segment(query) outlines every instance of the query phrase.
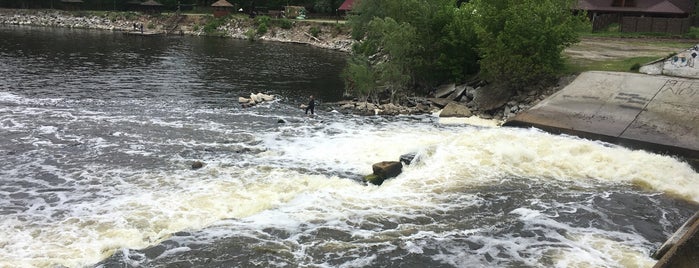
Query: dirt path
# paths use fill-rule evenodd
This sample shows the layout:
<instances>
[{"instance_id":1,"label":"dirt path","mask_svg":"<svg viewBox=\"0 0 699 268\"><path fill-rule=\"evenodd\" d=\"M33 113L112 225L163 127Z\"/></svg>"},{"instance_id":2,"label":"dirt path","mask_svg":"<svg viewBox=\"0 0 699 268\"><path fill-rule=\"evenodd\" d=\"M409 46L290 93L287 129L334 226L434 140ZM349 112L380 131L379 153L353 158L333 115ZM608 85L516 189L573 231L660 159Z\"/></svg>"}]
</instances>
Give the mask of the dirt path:
<instances>
[{"instance_id":1,"label":"dirt path","mask_svg":"<svg viewBox=\"0 0 699 268\"><path fill-rule=\"evenodd\" d=\"M593 61L601 61L640 57L665 57L672 53L678 52L689 48L699 43L699 40L661 39L609 38L584 38L578 43L573 45L565 50L565 54L574 60Z\"/></svg>"}]
</instances>

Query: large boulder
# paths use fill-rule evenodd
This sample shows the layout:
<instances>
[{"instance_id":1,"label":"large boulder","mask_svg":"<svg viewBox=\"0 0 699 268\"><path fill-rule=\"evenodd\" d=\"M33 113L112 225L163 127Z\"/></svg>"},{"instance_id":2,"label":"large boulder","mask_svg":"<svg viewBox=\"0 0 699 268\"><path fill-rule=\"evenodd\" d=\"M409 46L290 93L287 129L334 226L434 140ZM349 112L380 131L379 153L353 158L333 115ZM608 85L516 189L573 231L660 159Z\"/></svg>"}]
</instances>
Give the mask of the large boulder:
<instances>
[{"instance_id":1,"label":"large boulder","mask_svg":"<svg viewBox=\"0 0 699 268\"><path fill-rule=\"evenodd\" d=\"M440 108L443 108L452 101L448 99L442 98L429 98L428 101L433 105Z\"/></svg>"},{"instance_id":2,"label":"large boulder","mask_svg":"<svg viewBox=\"0 0 699 268\"><path fill-rule=\"evenodd\" d=\"M449 84L442 85L436 88L435 92L434 97L438 98L442 98L448 96L454 92L455 90L455 84L453 83Z\"/></svg>"},{"instance_id":3,"label":"large boulder","mask_svg":"<svg viewBox=\"0 0 699 268\"><path fill-rule=\"evenodd\" d=\"M373 174L372 174L363 178L365 181L377 185L381 185L386 179L398 176L402 171L402 166L401 162L397 161L384 161L382 162L376 163L372 165Z\"/></svg>"},{"instance_id":4,"label":"large boulder","mask_svg":"<svg viewBox=\"0 0 699 268\"><path fill-rule=\"evenodd\" d=\"M477 88L474 94L473 105L478 109L482 111L489 111L497 109L503 106L511 98L513 94L512 90L505 87L492 84L490 84L485 86Z\"/></svg>"},{"instance_id":5,"label":"large boulder","mask_svg":"<svg viewBox=\"0 0 699 268\"><path fill-rule=\"evenodd\" d=\"M447 104L441 112L439 116L440 117L468 117L472 116L472 114L471 110L467 107L456 102L449 102L451 103Z\"/></svg>"},{"instance_id":6,"label":"large boulder","mask_svg":"<svg viewBox=\"0 0 699 268\"><path fill-rule=\"evenodd\" d=\"M461 99L465 91L466 91L467 85L463 84L465 85L456 86L455 89L447 98L448 99L457 101Z\"/></svg>"}]
</instances>

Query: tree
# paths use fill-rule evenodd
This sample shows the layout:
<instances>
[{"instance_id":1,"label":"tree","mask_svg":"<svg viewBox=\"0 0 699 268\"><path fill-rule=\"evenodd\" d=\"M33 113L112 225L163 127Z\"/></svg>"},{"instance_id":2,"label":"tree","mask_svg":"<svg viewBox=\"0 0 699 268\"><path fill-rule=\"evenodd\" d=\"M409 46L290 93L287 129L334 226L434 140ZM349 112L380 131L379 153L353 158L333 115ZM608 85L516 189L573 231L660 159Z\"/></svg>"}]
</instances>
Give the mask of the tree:
<instances>
[{"instance_id":1,"label":"tree","mask_svg":"<svg viewBox=\"0 0 699 268\"><path fill-rule=\"evenodd\" d=\"M392 97L397 93L396 88L407 87L421 89L428 88L440 82L462 80L466 75L478 72L475 34L470 24L459 21L454 21L457 10L455 0L373 0L359 2L355 7L356 13L350 17L349 23L352 28L353 39L361 40L353 50L355 54L362 54L367 57L380 53L385 56L386 61L378 61L371 63L385 65L376 70L384 70L385 74L395 74L390 78L380 79L379 86L392 91ZM408 41L407 36L411 37Z\"/></svg>"},{"instance_id":2,"label":"tree","mask_svg":"<svg viewBox=\"0 0 699 268\"><path fill-rule=\"evenodd\" d=\"M512 89L521 89L549 80L557 75L564 63L561 53L568 46L578 40L577 29L585 23L584 16L574 16L571 10L572 1L550 0L473 0L463 6L462 16L469 16L474 22L479 42L478 50L481 58L480 65L483 76L487 81L501 84Z\"/></svg>"},{"instance_id":3,"label":"tree","mask_svg":"<svg viewBox=\"0 0 699 268\"><path fill-rule=\"evenodd\" d=\"M376 96L376 79L373 68L368 58L362 55L357 55L348 59L348 64L342 74L346 81L345 85L348 92L354 94L362 99L362 101L367 102L372 95Z\"/></svg>"},{"instance_id":4,"label":"tree","mask_svg":"<svg viewBox=\"0 0 699 268\"><path fill-rule=\"evenodd\" d=\"M376 18L370 22L368 26L370 34L367 39L376 41L375 51L371 51L373 55L378 57L374 63L377 75L377 86L381 88L378 93L387 92L392 103L396 101L396 95L404 90L410 83L412 76L413 78L411 67L415 65L414 60L421 48L416 42L416 29L411 25L407 23L399 23L391 18Z\"/></svg>"}]
</instances>

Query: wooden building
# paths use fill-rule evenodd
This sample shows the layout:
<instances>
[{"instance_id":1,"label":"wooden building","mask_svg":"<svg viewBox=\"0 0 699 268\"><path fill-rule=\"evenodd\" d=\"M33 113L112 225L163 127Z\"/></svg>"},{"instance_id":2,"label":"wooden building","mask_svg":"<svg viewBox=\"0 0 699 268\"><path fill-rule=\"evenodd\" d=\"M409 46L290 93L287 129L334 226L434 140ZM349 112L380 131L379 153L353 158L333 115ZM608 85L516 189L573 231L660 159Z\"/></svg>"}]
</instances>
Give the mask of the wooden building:
<instances>
[{"instance_id":1,"label":"wooden building","mask_svg":"<svg viewBox=\"0 0 699 268\"><path fill-rule=\"evenodd\" d=\"M157 14L162 12L163 8L162 4L154 0L149 0L140 4L142 11L145 13Z\"/></svg>"},{"instance_id":2,"label":"wooden building","mask_svg":"<svg viewBox=\"0 0 699 268\"><path fill-rule=\"evenodd\" d=\"M688 31L691 22L690 17L694 11L694 0L578 0L576 9L587 11L589 17L593 25L593 31L604 29L611 24L616 23L620 24L620 31L627 32L656 32L683 33Z\"/></svg>"},{"instance_id":3,"label":"wooden building","mask_svg":"<svg viewBox=\"0 0 699 268\"><path fill-rule=\"evenodd\" d=\"M232 11L233 13L235 6L225 0L219 0L211 5L213 9L213 16L217 18L219 17L223 17L228 16Z\"/></svg>"}]
</instances>

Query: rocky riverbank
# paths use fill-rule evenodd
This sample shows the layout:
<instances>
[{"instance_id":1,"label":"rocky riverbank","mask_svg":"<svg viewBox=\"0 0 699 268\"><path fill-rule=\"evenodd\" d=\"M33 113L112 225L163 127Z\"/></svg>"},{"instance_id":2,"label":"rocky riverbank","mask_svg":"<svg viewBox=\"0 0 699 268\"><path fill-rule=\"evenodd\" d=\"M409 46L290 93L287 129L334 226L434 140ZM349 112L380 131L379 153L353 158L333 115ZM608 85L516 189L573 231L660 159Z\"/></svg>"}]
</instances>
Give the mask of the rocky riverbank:
<instances>
[{"instance_id":1,"label":"rocky riverbank","mask_svg":"<svg viewBox=\"0 0 699 268\"><path fill-rule=\"evenodd\" d=\"M244 16L234 16L208 33L205 31L206 27L214 18L210 15L195 15L187 14L179 16L173 13L150 15L133 12L101 12L46 10L0 9L0 24L9 25L23 25L49 27L61 27L87 29L94 29L124 32L134 31L134 25L144 25L144 31L150 34L168 34L191 35L197 36L206 35L243 39L253 38L257 40L306 44L322 48L348 52L351 48L352 42L347 30L342 27L341 22L325 22L291 21L292 25L286 29L279 27L271 27L263 34L257 34L256 25Z\"/></svg>"},{"instance_id":2,"label":"rocky riverbank","mask_svg":"<svg viewBox=\"0 0 699 268\"><path fill-rule=\"evenodd\" d=\"M166 14L150 15L133 12L103 12L44 10L0 9L0 24L9 25L21 25L105 30L119 32L131 32L135 30L133 25L144 25L144 31L150 34L207 35L243 39L249 39L306 44L321 48L349 52L353 43L348 29L339 22L317 22L292 20L290 27L271 26L264 33L259 34L253 21L244 16L235 16L218 25L212 30L204 31L213 21L212 15L186 15ZM327 109L362 115L390 115L435 113L441 110L440 117L469 117L474 115L484 119L491 119L501 122L532 106L563 87L572 81L572 77L563 77L556 86L525 92L512 92L508 89L496 88L479 81L458 85L444 85L434 90L431 96L409 98L397 105L388 103L376 104L354 100L335 103L325 105Z\"/></svg>"},{"instance_id":3,"label":"rocky riverbank","mask_svg":"<svg viewBox=\"0 0 699 268\"><path fill-rule=\"evenodd\" d=\"M477 81L460 85L452 84L443 85L435 89L430 96L409 98L398 105L389 103L379 104L370 103L354 100L327 104L327 109L347 113L363 115L398 115L434 113L439 113L439 117L467 117L476 116L483 119L494 120L501 123L519 113L528 109L564 87L573 81L576 76L572 75L560 78L555 85L527 91L520 91L514 92L505 88L500 88Z\"/></svg>"}]
</instances>

